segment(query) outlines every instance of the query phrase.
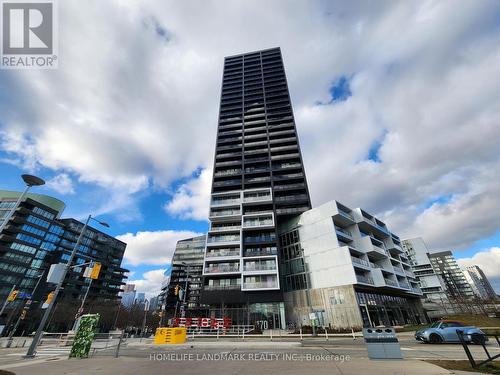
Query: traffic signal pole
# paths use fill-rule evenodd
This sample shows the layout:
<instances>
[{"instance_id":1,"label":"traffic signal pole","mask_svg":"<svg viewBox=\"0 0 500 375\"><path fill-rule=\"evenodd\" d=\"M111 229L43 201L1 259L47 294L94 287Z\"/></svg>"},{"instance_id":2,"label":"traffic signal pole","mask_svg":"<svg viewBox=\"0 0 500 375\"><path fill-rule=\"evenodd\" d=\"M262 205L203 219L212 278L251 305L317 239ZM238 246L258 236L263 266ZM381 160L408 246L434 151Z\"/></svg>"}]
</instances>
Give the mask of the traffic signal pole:
<instances>
[{"instance_id":1,"label":"traffic signal pole","mask_svg":"<svg viewBox=\"0 0 500 375\"><path fill-rule=\"evenodd\" d=\"M5 300L3 305L0 311L0 317L1 317L9 301L9 298L10 296L14 291L16 287L14 284L6 299Z\"/></svg>"},{"instance_id":2,"label":"traffic signal pole","mask_svg":"<svg viewBox=\"0 0 500 375\"><path fill-rule=\"evenodd\" d=\"M82 229L68 261L61 277L57 285L52 299L44 314L37 330L25 357L28 358L33 358L35 355L36 349L43 333L46 324L54 305L60 290L62 289L62 285L74 259L77 251L81 243L89 222L91 218L91 215L89 215Z\"/></svg>"}]
</instances>

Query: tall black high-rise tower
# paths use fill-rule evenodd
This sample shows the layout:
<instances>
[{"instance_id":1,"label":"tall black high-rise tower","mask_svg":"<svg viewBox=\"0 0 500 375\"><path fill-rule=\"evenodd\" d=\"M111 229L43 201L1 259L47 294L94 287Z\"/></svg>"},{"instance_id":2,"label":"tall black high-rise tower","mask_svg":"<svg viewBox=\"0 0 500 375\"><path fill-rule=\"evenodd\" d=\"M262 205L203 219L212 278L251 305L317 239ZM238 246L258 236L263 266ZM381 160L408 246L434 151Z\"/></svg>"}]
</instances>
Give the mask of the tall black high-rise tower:
<instances>
[{"instance_id":1,"label":"tall black high-rise tower","mask_svg":"<svg viewBox=\"0 0 500 375\"><path fill-rule=\"evenodd\" d=\"M264 316L267 321L270 315L277 316L283 321L282 297L279 274L279 246L276 233L278 224L311 208L310 200L280 48L275 48L225 58L210 210L210 227L207 238L204 266L204 288L201 302L214 306L232 307L247 306L255 318Z\"/></svg>"}]
</instances>

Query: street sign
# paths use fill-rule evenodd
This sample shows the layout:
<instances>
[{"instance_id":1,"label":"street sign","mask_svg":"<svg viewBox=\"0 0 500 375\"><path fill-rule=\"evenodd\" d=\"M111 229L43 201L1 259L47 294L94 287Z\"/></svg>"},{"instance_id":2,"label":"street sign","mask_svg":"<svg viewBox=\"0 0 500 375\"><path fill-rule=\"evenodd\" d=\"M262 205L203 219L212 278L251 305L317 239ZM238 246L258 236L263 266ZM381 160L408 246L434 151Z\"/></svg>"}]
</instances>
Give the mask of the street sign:
<instances>
[{"instance_id":1,"label":"street sign","mask_svg":"<svg viewBox=\"0 0 500 375\"><path fill-rule=\"evenodd\" d=\"M47 275L47 282L50 283L58 284L60 280L61 280L65 270L66 264L62 263L57 263L59 264L53 264L51 265Z\"/></svg>"}]
</instances>

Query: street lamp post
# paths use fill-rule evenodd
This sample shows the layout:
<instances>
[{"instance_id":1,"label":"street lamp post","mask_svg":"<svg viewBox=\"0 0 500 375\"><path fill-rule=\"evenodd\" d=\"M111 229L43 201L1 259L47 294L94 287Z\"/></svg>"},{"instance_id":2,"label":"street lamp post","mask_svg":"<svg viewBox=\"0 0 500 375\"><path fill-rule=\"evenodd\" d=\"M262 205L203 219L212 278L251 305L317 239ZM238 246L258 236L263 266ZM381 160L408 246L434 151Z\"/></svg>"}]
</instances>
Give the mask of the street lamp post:
<instances>
[{"instance_id":1,"label":"street lamp post","mask_svg":"<svg viewBox=\"0 0 500 375\"><path fill-rule=\"evenodd\" d=\"M68 261L65 266L63 272L54 292L53 298L52 299L44 314L25 357L27 358L31 358L35 356L36 349L46 324L61 288L67 274L70 268L79 247L81 243L86 230L91 219L106 227L110 228L107 223L101 222L93 218L89 215L82 229Z\"/></svg>"},{"instance_id":2,"label":"street lamp post","mask_svg":"<svg viewBox=\"0 0 500 375\"><path fill-rule=\"evenodd\" d=\"M21 176L24 181L26 185L25 189L19 197L14 206L9 212L0 225L0 234L4 228L15 212L25 197L32 186L40 186L45 184L44 180L38 177L30 175L24 174Z\"/></svg>"},{"instance_id":3,"label":"street lamp post","mask_svg":"<svg viewBox=\"0 0 500 375\"><path fill-rule=\"evenodd\" d=\"M146 325L147 313L149 309L149 300L147 299L145 299L144 306L144 315L143 322L142 326L141 337L145 337L145 329Z\"/></svg>"}]
</instances>

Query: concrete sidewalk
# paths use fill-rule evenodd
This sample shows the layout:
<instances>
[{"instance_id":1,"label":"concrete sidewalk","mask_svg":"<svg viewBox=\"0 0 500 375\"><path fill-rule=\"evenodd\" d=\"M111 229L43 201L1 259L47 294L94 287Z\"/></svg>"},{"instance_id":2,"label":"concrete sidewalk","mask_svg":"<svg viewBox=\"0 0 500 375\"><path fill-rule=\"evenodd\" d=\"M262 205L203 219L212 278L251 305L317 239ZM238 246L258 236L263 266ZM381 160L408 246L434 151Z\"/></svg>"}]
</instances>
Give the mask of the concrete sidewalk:
<instances>
[{"instance_id":1,"label":"concrete sidewalk","mask_svg":"<svg viewBox=\"0 0 500 375\"><path fill-rule=\"evenodd\" d=\"M329 359L303 360L222 360L218 361L214 360L191 359L187 360L153 360L148 357L140 358L121 357L116 359L108 357L80 360L73 359L69 360L42 361L38 360L3 367L3 369L13 372L18 375L32 375L34 371L38 373L56 375L63 374L67 375L98 374L142 375L167 373L184 374L204 374L231 375L235 374L250 375L275 374L300 375L312 374L317 375L346 375L350 374L391 375L431 375L452 374L454 373L431 364L415 360L389 361L371 361L367 359L356 359L348 361L341 361Z\"/></svg>"}]
</instances>

